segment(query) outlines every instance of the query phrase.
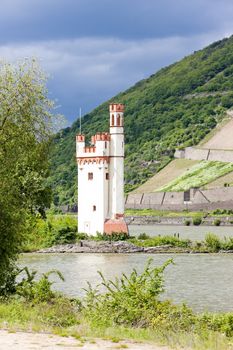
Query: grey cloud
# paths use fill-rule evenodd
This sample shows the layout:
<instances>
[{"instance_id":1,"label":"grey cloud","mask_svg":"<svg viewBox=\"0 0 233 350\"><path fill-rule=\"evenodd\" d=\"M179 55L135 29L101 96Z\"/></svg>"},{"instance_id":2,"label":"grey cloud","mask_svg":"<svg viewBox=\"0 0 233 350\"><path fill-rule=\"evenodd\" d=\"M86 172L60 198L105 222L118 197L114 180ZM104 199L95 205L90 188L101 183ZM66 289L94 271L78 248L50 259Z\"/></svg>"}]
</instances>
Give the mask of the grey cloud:
<instances>
[{"instance_id":1,"label":"grey cloud","mask_svg":"<svg viewBox=\"0 0 233 350\"><path fill-rule=\"evenodd\" d=\"M193 35L219 28L230 22L233 14L233 5L232 0L197 0L193 1L181 0L143 0L58 0L12 0L10 1L2 0L0 11L0 31L5 34L1 36L1 42L15 41L40 40L73 38L90 36L101 37L114 37L124 39L136 39L155 38L186 35Z\"/></svg>"},{"instance_id":2,"label":"grey cloud","mask_svg":"<svg viewBox=\"0 0 233 350\"><path fill-rule=\"evenodd\" d=\"M63 112L71 121L75 118L80 105L83 109L83 112L87 112L105 100L124 90L141 79L145 78L160 68L169 64L221 37L222 33L213 33L210 35L194 36L189 38L181 37L175 37L155 39L137 40L123 40L111 38L95 39L97 38L86 38L71 40L66 40L37 42L29 44L7 45L0 46L0 56L13 61L21 57L39 57L42 65L46 71L50 74L49 83L49 89L51 92L51 97L59 99L57 103L62 107L57 110Z\"/></svg>"}]
</instances>

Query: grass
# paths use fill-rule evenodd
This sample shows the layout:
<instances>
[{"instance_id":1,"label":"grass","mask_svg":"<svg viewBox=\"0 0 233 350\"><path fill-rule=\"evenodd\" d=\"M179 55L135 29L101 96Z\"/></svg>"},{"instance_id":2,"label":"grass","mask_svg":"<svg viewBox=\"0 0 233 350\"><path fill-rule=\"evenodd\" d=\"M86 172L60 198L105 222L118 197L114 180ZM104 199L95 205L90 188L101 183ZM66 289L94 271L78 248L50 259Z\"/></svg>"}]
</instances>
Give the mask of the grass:
<instances>
[{"instance_id":1,"label":"grass","mask_svg":"<svg viewBox=\"0 0 233 350\"><path fill-rule=\"evenodd\" d=\"M231 324L232 314L218 314L214 315L210 314L199 315L195 314L189 309L182 306L174 306L168 302L161 302L162 308L156 318L151 307L147 312L151 313L152 326L148 327L139 322L137 325L126 326L117 324L103 324L96 319L94 310L93 318L84 312L86 306L85 301L80 308L80 303L73 299L72 300L57 294L46 302L41 302L27 301L23 298L19 298L15 295L7 299L0 299L0 327L8 330L14 332L22 330L27 331L53 333L64 337L68 336L72 336L81 342L76 346L82 346L87 340L91 343L95 342L92 338L101 338L116 343L115 348L128 348L124 341L130 340L136 342L149 342L173 347L177 349L182 349L184 348L200 350L205 349L218 350L232 350L232 326ZM143 309L149 301L148 308L153 304L156 308L157 302L153 303L153 285L156 278L156 283L157 293L160 293L161 289L158 283L161 279L160 274L161 269L159 266L155 271L160 277L151 275L151 270L145 269L144 273L139 275L134 272L124 280L122 286L115 284L116 290L113 283L104 279L104 283L108 290L106 296L108 301L112 296L116 302L122 303L124 301L124 307L129 308L129 312L135 312L135 308L138 309L138 301ZM102 315L102 310L111 313L118 312L118 307L114 304L109 304L107 310L105 307L106 302L102 303L100 298L99 301L100 315ZM125 296L124 300L116 298L118 294ZM130 306L132 301L133 310ZM128 316L126 311L126 322ZM107 313L102 316L107 317ZM152 325L156 321L156 326Z\"/></svg>"},{"instance_id":2,"label":"grass","mask_svg":"<svg viewBox=\"0 0 233 350\"><path fill-rule=\"evenodd\" d=\"M140 239L136 238L130 239L131 242L137 246L144 247L152 247L168 245L174 247L176 247L187 248L191 246L191 241L188 239L179 239L178 237L170 236L166 235L168 236L159 236L151 237L149 236L145 238L147 239Z\"/></svg>"},{"instance_id":3,"label":"grass","mask_svg":"<svg viewBox=\"0 0 233 350\"><path fill-rule=\"evenodd\" d=\"M164 186L171 181L175 180L176 178L180 176L187 171L194 165L199 163L199 161L183 159L175 159L162 169L162 170L132 192L133 193L147 193L154 192L159 188Z\"/></svg>"},{"instance_id":4,"label":"grass","mask_svg":"<svg viewBox=\"0 0 233 350\"><path fill-rule=\"evenodd\" d=\"M191 188L200 187L228 173L233 171L233 163L228 163L213 161L202 161L192 167L188 170L181 176L172 181L166 185L158 189L158 191L173 192L185 191Z\"/></svg>"},{"instance_id":5,"label":"grass","mask_svg":"<svg viewBox=\"0 0 233 350\"><path fill-rule=\"evenodd\" d=\"M125 215L126 217L133 216L149 216L168 217L194 217L198 216L198 217L202 216L206 216L208 213L201 212L197 211L196 212L182 211L178 212L180 211L175 212L173 211L157 210L151 209L126 209L125 211Z\"/></svg>"},{"instance_id":6,"label":"grass","mask_svg":"<svg viewBox=\"0 0 233 350\"><path fill-rule=\"evenodd\" d=\"M203 186L203 189L210 189L217 188L221 187L228 186L232 187L233 185L233 172L231 172L227 174L222 176L207 184Z\"/></svg>"},{"instance_id":7,"label":"grass","mask_svg":"<svg viewBox=\"0 0 233 350\"><path fill-rule=\"evenodd\" d=\"M52 333L64 337L72 336L80 341L80 345L84 343L87 338L91 343L95 342L93 338L100 338L116 342L117 339L120 342L124 340L128 340L140 343L146 342L155 343L161 345L167 345L179 349L186 348L198 350L206 349L217 350L232 350L231 339L217 332L210 331L204 332L198 334L194 332L164 332L158 329L154 330L149 328L136 328L120 326L108 327L100 327L92 324L82 317L82 315L74 309L69 310L76 315L76 319L72 325L61 326L56 324L59 318L61 324L64 324L63 317L57 306L51 307L46 304L41 304L33 305L20 301L13 300L6 302L0 302L0 327L5 329L7 328L10 332L27 331ZM120 348L127 348L123 344L119 344ZM46 314L51 316L43 319ZM60 303L59 307L63 306Z\"/></svg>"}]
</instances>

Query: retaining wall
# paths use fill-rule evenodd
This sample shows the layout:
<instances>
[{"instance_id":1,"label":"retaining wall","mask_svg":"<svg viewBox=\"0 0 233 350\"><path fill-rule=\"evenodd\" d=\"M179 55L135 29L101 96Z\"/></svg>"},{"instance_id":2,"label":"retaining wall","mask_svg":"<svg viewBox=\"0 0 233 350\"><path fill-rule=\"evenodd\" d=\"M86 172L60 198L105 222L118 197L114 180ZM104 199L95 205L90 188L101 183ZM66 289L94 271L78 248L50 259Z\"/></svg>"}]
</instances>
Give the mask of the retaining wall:
<instances>
[{"instance_id":1,"label":"retaining wall","mask_svg":"<svg viewBox=\"0 0 233 350\"><path fill-rule=\"evenodd\" d=\"M168 210L180 211L186 209L195 211L198 210L213 210L218 208L221 209L233 209L233 187L228 187L224 188L219 188L206 190L194 189L190 190L190 201L184 201L184 192L160 192L156 193L136 194L129 194L126 199L125 206L128 209L145 209Z\"/></svg>"},{"instance_id":2,"label":"retaining wall","mask_svg":"<svg viewBox=\"0 0 233 350\"><path fill-rule=\"evenodd\" d=\"M177 158L195 160L203 160L216 161L229 162L233 162L233 150L220 150L208 149L192 147L188 147L183 150L176 150L174 157Z\"/></svg>"}]
</instances>

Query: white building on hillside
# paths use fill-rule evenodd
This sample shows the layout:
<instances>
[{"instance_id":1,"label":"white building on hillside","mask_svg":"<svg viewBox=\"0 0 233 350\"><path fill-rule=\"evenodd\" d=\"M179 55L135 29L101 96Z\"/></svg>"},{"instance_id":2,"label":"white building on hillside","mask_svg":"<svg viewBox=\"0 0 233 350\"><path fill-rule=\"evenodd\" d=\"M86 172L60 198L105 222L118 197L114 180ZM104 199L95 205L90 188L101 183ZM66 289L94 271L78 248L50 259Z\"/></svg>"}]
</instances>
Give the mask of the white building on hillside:
<instances>
[{"instance_id":1,"label":"white building on hillside","mask_svg":"<svg viewBox=\"0 0 233 350\"><path fill-rule=\"evenodd\" d=\"M96 235L97 232L110 234L114 232L122 232L129 233L124 218L124 130L123 126L124 120L124 105L120 104L110 104L109 108L110 114L110 133L98 133L91 138L91 146L85 146L85 136L81 134L76 136L76 151L78 167L78 231L93 235Z\"/></svg>"}]
</instances>

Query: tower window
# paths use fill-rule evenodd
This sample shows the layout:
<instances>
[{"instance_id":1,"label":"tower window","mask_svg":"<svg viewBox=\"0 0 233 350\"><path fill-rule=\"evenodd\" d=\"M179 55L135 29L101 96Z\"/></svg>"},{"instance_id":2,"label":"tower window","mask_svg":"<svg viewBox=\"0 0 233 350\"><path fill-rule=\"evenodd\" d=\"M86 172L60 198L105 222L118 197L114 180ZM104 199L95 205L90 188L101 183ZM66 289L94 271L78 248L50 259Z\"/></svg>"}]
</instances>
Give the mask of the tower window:
<instances>
[{"instance_id":1,"label":"tower window","mask_svg":"<svg viewBox=\"0 0 233 350\"><path fill-rule=\"evenodd\" d=\"M106 175L106 180L109 180L109 173L104 174Z\"/></svg>"},{"instance_id":2,"label":"tower window","mask_svg":"<svg viewBox=\"0 0 233 350\"><path fill-rule=\"evenodd\" d=\"M93 180L93 174L94 173L90 172L88 174L88 180Z\"/></svg>"},{"instance_id":3,"label":"tower window","mask_svg":"<svg viewBox=\"0 0 233 350\"><path fill-rule=\"evenodd\" d=\"M114 114L112 114L111 125L114 126Z\"/></svg>"},{"instance_id":4,"label":"tower window","mask_svg":"<svg viewBox=\"0 0 233 350\"><path fill-rule=\"evenodd\" d=\"M120 114L118 114L117 117L117 126L120 126Z\"/></svg>"},{"instance_id":5,"label":"tower window","mask_svg":"<svg viewBox=\"0 0 233 350\"><path fill-rule=\"evenodd\" d=\"M105 149L107 149L107 142L105 140Z\"/></svg>"},{"instance_id":6,"label":"tower window","mask_svg":"<svg viewBox=\"0 0 233 350\"><path fill-rule=\"evenodd\" d=\"M93 205L93 211L96 211L96 205Z\"/></svg>"}]
</instances>

